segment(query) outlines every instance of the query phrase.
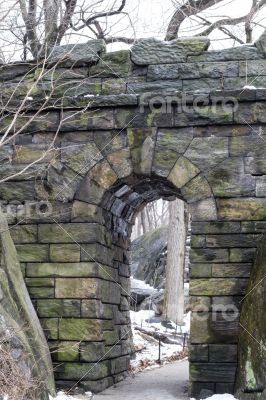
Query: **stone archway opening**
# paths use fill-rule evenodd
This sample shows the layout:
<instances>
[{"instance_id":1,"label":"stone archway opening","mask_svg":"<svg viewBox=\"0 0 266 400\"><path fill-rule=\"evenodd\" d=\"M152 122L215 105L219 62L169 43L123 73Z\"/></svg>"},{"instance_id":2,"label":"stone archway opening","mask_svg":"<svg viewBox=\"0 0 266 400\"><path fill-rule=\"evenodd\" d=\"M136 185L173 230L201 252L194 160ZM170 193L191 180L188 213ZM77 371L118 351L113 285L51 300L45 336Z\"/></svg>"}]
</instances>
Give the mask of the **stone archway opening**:
<instances>
[{"instance_id":1,"label":"stone archway opening","mask_svg":"<svg viewBox=\"0 0 266 400\"><path fill-rule=\"evenodd\" d=\"M137 214L131 237L131 241L129 249L130 275L131 290L130 295L130 315L133 338L134 351L131 357L131 369L137 372L144 371L147 367L159 365L164 366L177 360L186 359L188 352L189 330L190 317L189 304L189 252L190 244L188 226L187 211L182 200L175 200L180 207L174 218L172 208L177 206L172 202L159 199L149 203ZM184 362L184 372L185 380L188 381L188 364ZM170 223L171 219L178 221L179 226ZM173 376L173 386L177 383L177 376ZM171 292L166 283L167 279L170 280ZM167 305L166 300L171 304L171 311ZM178 279L182 281L179 288ZM179 214L184 217L184 221L180 218ZM170 229L175 231L172 236ZM176 259L171 258L172 253ZM178 321L181 314L182 320ZM171 260L171 268L168 267ZM188 383L184 381L183 386ZM172 237L169 243L170 234ZM168 287L168 297L166 295ZM168 279L170 274L172 278Z\"/></svg>"},{"instance_id":2,"label":"stone archway opening","mask_svg":"<svg viewBox=\"0 0 266 400\"><path fill-rule=\"evenodd\" d=\"M177 198L182 198L180 191L170 182L165 179L155 176L150 177L133 175L118 181L110 187L103 197L100 205L102 208L106 229L111 233L110 242L110 247L113 266L118 269L118 277L117 282L113 285L112 293L116 292L116 303L114 317L115 324L114 331L119 332L118 335L120 342L117 346L117 357L110 362L117 366L113 371L113 377L115 383L125 376L130 364L130 360L134 352L134 344L132 338L132 312L130 317L130 311L140 310L140 307L136 306L136 299L131 290L132 278L132 274L130 266L130 256L131 234L137 215L152 203L162 199L167 202L171 202ZM156 330L158 331L159 325L165 340L165 331L168 335L170 341L176 342L172 349L168 349L169 359L171 355L170 352L176 353L178 351L181 353L187 344L187 326L183 328L179 327L175 324L165 320L162 314L156 321L156 313L151 310L151 305L149 305L147 310L150 316L154 317L157 324ZM188 367L186 363L184 367L186 371L184 375L188 381ZM186 300L188 301L188 282L186 282ZM167 358L167 354L161 349L161 357ZM188 280L188 265L186 265L186 281ZM186 315L186 325L189 320L189 315ZM159 347L156 350L159 359ZM184 387L188 384L185 380ZM157 333L157 339L159 344L158 333ZM111 301L115 298L111 296ZM121 352L119 357L119 347ZM133 318L136 319L136 313Z\"/></svg>"}]
</instances>

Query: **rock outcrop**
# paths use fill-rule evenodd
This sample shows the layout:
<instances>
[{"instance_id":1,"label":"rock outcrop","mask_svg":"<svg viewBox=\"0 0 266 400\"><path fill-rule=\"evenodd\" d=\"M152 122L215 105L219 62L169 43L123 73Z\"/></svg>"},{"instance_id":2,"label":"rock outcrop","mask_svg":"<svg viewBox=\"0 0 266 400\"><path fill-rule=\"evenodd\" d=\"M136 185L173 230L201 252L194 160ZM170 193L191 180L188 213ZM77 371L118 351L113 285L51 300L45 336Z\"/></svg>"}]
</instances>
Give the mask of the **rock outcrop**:
<instances>
[{"instance_id":1,"label":"rock outcrop","mask_svg":"<svg viewBox=\"0 0 266 400\"><path fill-rule=\"evenodd\" d=\"M253 268L241 311L239 343L239 358L237 382L237 394L240 399L264 399L266 391L266 365L265 361L266 353L266 322L265 318L266 304L266 282L265 278L266 262L266 236L264 235L258 248ZM265 390L263 397L261 393Z\"/></svg>"},{"instance_id":2,"label":"rock outcrop","mask_svg":"<svg viewBox=\"0 0 266 400\"><path fill-rule=\"evenodd\" d=\"M167 240L167 226L162 226L140 237L133 241L130 255L132 276L136 279L142 280L155 288L163 286L165 275L165 267Z\"/></svg>"},{"instance_id":3,"label":"rock outcrop","mask_svg":"<svg viewBox=\"0 0 266 400\"><path fill-rule=\"evenodd\" d=\"M22 373L18 375L23 382L29 382L30 393L25 393L24 400L34 399L32 391L36 389L36 400L44 400L48 399L48 394L54 395L55 390L54 386L53 369L48 346L38 318L32 304L26 287L23 278L15 247L11 238L6 220L0 209L0 228L2 256L0 270L0 337L1 351L10 351L9 363L13 362ZM0 395L9 394L8 391L7 383L2 382L0 377ZM11 386L13 377L11 371L9 377L5 376L5 379L9 378ZM19 386L21 382L14 382ZM35 382L34 386L30 382ZM2 357L0 362L3 362Z\"/></svg>"}]
</instances>

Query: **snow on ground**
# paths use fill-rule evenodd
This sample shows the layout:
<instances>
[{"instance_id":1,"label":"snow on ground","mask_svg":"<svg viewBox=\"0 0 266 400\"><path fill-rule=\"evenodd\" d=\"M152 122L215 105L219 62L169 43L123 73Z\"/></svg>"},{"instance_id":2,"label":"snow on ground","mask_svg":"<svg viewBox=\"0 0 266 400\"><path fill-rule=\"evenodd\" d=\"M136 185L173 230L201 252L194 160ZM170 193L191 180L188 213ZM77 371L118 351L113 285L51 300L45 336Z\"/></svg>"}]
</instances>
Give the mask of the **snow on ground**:
<instances>
[{"instance_id":1,"label":"snow on ground","mask_svg":"<svg viewBox=\"0 0 266 400\"><path fill-rule=\"evenodd\" d=\"M214 395L206 399L207 400L237 400L236 398L229 394L216 394L218 395ZM191 400L193 400L192 398Z\"/></svg>"},{"instance_id":2,"label":"snow on ground","mask_svg":"<svg viewBox=\"0 0 266 400\"><path fill-rule=\"evenodd\" d=\"M93 396L91 392L86 392L85 395L69 395L65 393L62 391L60 391L55 398L50 396L49 395L49 400L85 400L90 400L94 397Z\"/></svg>"},{"instance_id":3,"label":"snow on ground","mask_svg":"<svg viewBox=\"0 0 266 400\"><path fill-rule=\"evenodd\" d=\"M148 362L154 362L159 359L159 341L145 334L145 332L140 332L138 328L144 329L146 331L166 335L174 343L161 343L161 360L166 361L175 354L183 351L183 339L181 334L189 332L190 315L188 313L185 317L185 324L181 327L171 323L171 326L166 327L162 325L160 318L156 317L154 311L150 310L141 310L137 312L132 311L130 312L133 336L133 340L136 350L140 350L135 353L135 358L131 362L131 367L136 368Z\"/></svg>"},{"instance_id":4,"label":"snow on ground","mask_svg":"<svg viewBox=\"0 0 266 400\"><path fill-rule=\"evenodd\" d=\"M131 277L130 279L131 285L131 290L134 289L152 290L150 291L152 292L157 292L157 289L156 289L145 282L146 281L136 279Z\"/></svg>"}]
</instances>

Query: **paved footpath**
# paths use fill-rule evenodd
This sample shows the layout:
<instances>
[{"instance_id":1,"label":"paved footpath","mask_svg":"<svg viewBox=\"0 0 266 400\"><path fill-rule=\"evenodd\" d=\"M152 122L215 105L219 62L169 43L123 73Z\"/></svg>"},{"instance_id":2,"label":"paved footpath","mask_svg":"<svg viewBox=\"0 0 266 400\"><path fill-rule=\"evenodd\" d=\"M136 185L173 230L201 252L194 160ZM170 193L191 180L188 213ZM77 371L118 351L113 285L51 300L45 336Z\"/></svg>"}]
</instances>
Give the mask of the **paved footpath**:
<instances>
[{"instance_id":1,"label":"paved footpath","mask_svg":"<svg viewBox=\"0 0 266 400\"><path fill-rule=\"evenodd\" d=\"M92 400L188 400L187 392L188 376L188 360L183 361L178 361L150 371L146 371L138 374L134 378L128 377L125 381L121 382L114 387L110 388L99 394L94 396Z\"/></svg>"}]
</instances>

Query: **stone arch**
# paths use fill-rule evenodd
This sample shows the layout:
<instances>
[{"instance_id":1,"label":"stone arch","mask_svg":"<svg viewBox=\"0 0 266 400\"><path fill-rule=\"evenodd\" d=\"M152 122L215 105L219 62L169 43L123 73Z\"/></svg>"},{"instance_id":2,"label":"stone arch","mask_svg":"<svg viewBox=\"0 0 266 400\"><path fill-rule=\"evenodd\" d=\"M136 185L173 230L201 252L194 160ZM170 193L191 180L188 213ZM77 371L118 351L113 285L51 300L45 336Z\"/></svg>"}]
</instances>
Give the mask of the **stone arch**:
<instances>
[{"instance_id":1,"label":"stone arch","mask_svg":"<svg viewBox=\"0 0 266 400\"><path fill-rule=\"evenodd\" d=\"M110 350L113 345L116 351L110 354L109 363L109 376L103 376L96 371L93 378L81 383L87 388L94 390L100 390L124 376L129 366L129 354L131 349L129 307L129 271L127 253L130 232L137 212L149 202L161 198L172 200L177 196L188 203L193 220L197 223L217 222L217 211L215 197L207 179L197 165L189 159L187 155L172 150L166 142L162 150L157 141L160 136L155 129L137 129L128 131L128 145L122 149L108 152L103 158L90 168L85 177L81 179L73 201L72 214L72 222L92 222L92 232L87 234L97 243L87 243L82 245L81 254L81 262L87 262L92 261L99 274L98 289L101 298L93 305L100 310L98 316L104 320L113 314L108 327L100 326L100 332L104 338L101 347L102 353L98 353L99 357ZM194 296L195 308L201 311L205 304L198 296ZM201 147L198 154L193 150L194 161L200 158ZM195 346L207 346L203 338L198 338L201 342ZM62 366L61 377L69 376ZM70 288L73 284L73 276L66 284ZM189 147L182 144L185 152L189 155ZM84 348L92 349L92 344L87 345L85 340ZM73 380L79 378L77 371L72 376ZM192 240L198 248L197 235ZM81 300L82 306L89 300ZM168 135L177 133L169 130ZM180 135L180 140L184 142L184 138ZM85 358L82 361L93 361ZM190 143L194 141L189 137Z\"/></svg>"},{"instance_id":2,"label":"stone arch","mask_svg":"<svg viewBox=\"0 0 266 400\"><path fill-rule=\"evenodd\" d=\"M60 351L54 357L55 361L63 361L54 374L58 381L71 386L78 382L86 389L97 391L102 390L125 376L129 365L130 341L130 322L128 313L129 277L127 254L128 239L135 213L148 202L160 197L171 199L177 196L188 202L192 219L191 284L191 299L192 315L190 361L191 394L198 397L202 389L233 392L237 357L238 319L228 320L222 311L228 302L234 304L245 291L256 238L250 235L240 235L242 215L232 218L227 207L223 210L221 203L229 204L226 197L253 194L255 177L245 173L243 159L229 156L229 136L212 135L212 128L128 128L114 145L106 145L106 138L109 134L104 135L104 146L98 136L103 132L95 133L92 144L87 144L79 151L79 146L62 151L63 173L60 179L64 182L64 171L78 176L69 194L71 213L70 224L39 225L40 242L48 243L56 253L57 242L62 243L62 249L69 251L76 245L80 247L80 257L77 264L69 264L72 272L68 275L66 264L56 266L62 271L50 272L55 267L47 265L49 275L55 278L55 301L61 301L64 307L72 307L72 311L62 309L50 315L63 317L57 323L47 312L41 301L37 300L37 309L40 304L45 309L39 312L49 337L50 325L56 322L56 335L51 334L52 342ZM78 349L73 355L61 349L79 341ZM87 161L83 174L77 174L75 170L80 168ZM94 370L95 362L100 359L99 368ZM246 257L249 261L245 266L240 265ZM87 373L88 368L92 367L94 372ZM242 255L243 240L246 247ZM213 307L218 307L218 311L213 312ZM50 262L58 260L52 256Z\"/></svg>"},{"instance_id":3,"label":"stone arch","mask_svg":"<svg viewBox=\"0 0 266 400\"><path fill-rule=\"evenodd\" d=\"M167 43L148 39L136 44L131 51L103 55L107 72L98 59L73 65L74 78L66 86L76 86L79 97L61 99L62 92L54 92L60 101L51 100L34 121L30 119L39 102L29 102L16 126L22 132L17 138L18 153L8 145L3 151L3 159L13 161L7 168L12 173L39 159L54 133L58 132L56 156L43 159L44 172L38 180L39 164L33 166L28 175L1 184L0 198L11 212L10 220L27 286L53 352L56 379L61 385L71 386L78 382L86 389L98 391L122 378L128 366L128 349L126 342L111 349L113 344L119 343L121 331L114 329L114 325L127 326L126 304L120 305L121 295L114 280L120 279L125 288L128 277L124 249L119 240L132 216L126 193L119 195L126 185L137 198L142 189L147 196L152 192L152 184L158 189L157 196L179 196L188 202L192 213L191 290L192 324L190 358L191 395L198 398L202 388L218 393L234 391L239 324L237 320L228 320L221 310L214 312L214 308L234 305L239 310L239 302L246 289L258 238L266 225L265 142L264 137L266 89L243 89L247 78L259 87L265 87L265 50L264 37L259 45L207 52L208 40L204 38L183 39ZM15 79L9 84L13 91L24 70L31 71L32 64L3 66L2 81L9 79L7 68ZM41 215L34 205L40 201L49 201L54 213ZM12 96L12 108L17 109L21 102L21 96ZM42 98L51 88L48 83L35 96ZM68 65L61 64L58 73L69 76ZM12 112L1 124L2 133L12 116ZM199 104L193 104L199 93L201 88ZM178 107L184 93L184 107ZM0 170L1 176L5 176L5 164ZM36 79L36 74L30 74L29 79ZM25 130L24 121L30 121Z\"/></svg>"}]
</instances>

